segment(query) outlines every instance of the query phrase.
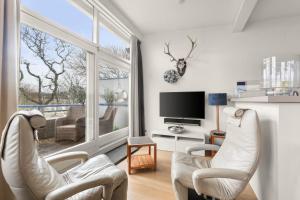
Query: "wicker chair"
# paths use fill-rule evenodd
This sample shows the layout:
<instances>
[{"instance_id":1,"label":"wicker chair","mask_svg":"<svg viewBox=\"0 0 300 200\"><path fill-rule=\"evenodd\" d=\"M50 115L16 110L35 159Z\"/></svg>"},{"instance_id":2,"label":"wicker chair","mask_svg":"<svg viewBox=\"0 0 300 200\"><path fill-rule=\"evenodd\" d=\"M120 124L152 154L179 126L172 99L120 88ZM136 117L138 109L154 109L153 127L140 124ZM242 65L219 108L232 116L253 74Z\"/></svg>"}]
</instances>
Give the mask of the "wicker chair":
<instances>
[{"instance_id":1,"label":"wicker chair","mask_svg":"<svg viewBox=\"0 0 300 200\"><path fill-rule=\"evenodd\" d=\"M55 135L55 139L56 141L67 140L77 141L84 137L85 133L85 107L83 106L71 106L68 111L66 117L64 117L56 119L55 124L55 128L56 130Z\"/></svg>"},{"instance_id":2,"label":"wicker chair","mask_svg":"<svg viewBox=\"0 0 300 200\"><path fill-rule=\"evenodd\" d=\"M102 135L113 131L113 128L114 120L117 110L118 109L110 106L106 109L106 110L103 116L104 117L99 118L99 135Z\"/></svg>"}]
</instances>

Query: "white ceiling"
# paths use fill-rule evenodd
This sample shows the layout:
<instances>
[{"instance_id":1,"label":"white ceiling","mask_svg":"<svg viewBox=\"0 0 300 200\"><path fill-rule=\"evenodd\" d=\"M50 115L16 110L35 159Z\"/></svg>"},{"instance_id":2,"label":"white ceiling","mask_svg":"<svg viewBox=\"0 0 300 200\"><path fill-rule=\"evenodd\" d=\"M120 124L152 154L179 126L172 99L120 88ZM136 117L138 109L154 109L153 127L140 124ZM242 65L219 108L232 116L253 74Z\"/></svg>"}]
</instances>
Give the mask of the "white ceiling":
<instances>
[{"instance_id":1,"label":"white ceiling","mask_svg":"<svg viewBox=\"0 0 300 200\"><path fill-rule=\"evenodd\" d=\"M250 19L250 21L256 21L272 19L288 17L299 16L300 14L300 0L259 0Z\"/></svg>"},{"instance_id":2,"label":"white ceiling","mask_svg":"<svg viewBox=\"0 0 300 200\"><path fill-rule=\"evenodd\" d=\"M251 5L255 6L253 13L251 6L244 4L247 14L247 9L250 10L250 21L256 21L300 15L300 0L258 0L257 5L255 0L112 0L113 4L122 11L143 34L147 34L160 32L189 29L220 25L234 25L236 17L242 17L241 21L245 20L246 24L248 17L244 17L239 11L244 2L244 1L255 2Z\"/></svg>"},{"instance_id":3,"label":"white ceiling","mask_svg":"<svg viewBox=\"0 0 300 200\"><path fill-rule=\"evenodd\" d=\"M241 0L185 0L184 3L179 3L181 0L113 0L114 3L140 30L144 34L166 31L178 30L196 28L208 26L220 25L233 23L237 13L241 4Z\"/></svg>"}]
</instances>

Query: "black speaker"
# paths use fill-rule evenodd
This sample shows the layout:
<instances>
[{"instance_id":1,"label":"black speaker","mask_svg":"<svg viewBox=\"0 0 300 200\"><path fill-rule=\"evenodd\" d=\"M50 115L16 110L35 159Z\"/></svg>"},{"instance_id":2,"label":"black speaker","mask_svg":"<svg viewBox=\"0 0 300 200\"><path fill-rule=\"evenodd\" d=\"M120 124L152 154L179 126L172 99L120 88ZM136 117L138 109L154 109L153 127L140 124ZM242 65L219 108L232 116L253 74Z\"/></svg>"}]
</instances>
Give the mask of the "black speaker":
<instances>
[{"instance_id":1,"label":"black speaker","mask_svg":"<svg viewBox=\"0 0 300 200\"><path fill-rule=\"evenodd\" d=\"M182 125L180 124L188 125L201 126L201 120L193 119L189 119L173 118L164 118L164 123L167 124L178 124Z\"/></svg>"}]
</instances>

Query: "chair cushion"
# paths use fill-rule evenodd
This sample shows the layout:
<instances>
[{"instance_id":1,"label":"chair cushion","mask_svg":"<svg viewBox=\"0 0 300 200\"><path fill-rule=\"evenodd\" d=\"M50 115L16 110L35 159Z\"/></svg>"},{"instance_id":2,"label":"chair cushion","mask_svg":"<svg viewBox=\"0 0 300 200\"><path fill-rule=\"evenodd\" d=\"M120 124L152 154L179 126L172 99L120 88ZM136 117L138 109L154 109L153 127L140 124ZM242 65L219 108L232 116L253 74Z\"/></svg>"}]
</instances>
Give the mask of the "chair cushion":
<instances>
[{"instance_id":1,"label":"chair cushion","mask_svg":"<svg viewBox=\"0 0 300 200\"><path fill-rule=\"evenodd\" d=\"M30 125L33 129L35 129L43 127L46 125L46 120L42 113L40 111L36 110L32 110L28 111L19 111L14 114L13 117L19 115L21 115L27 118Z\"/></svg>"},{"instance_id":2,"label":"chair cushion","mask_svg":"<svg viewBox=\"0 0 300 200\"><path fill-rule=\"evenodd\" d=\"M68 124L70 125L66 125L58 126L56 129L56 134L76 134L76 125L74 124Z\"/></svg>"},{"instance_id":3,"label":"chair cushion","mask_svg":"<svg viewBox=\"0 0 300 200\"><path fill-rule=\"evenodd\" d=\"M76 128L75 124L70 124L66 125L58 126L57 129L70 129L74 130Z\"/></svg>"},{"instance_id":4,"label":"chair cushion","mask_svg":"<svg viewBox=\"0 0 300 200\"><path fill-rule=\"evenodd\" d=\"M99 187L92 188L76 194L66 199L69 200L99 200L103 198L103 190L104 190L102 186L97 186Z\"/></svg>"},{"instance_id":5,"label":"chair cushion","mask_svg":"<svg viewBox=\"0 0 300 200\"><path fill-rule=\"evenodd\" d=\"M69 183L77 182L78 181L92 177L94 178L98 175L103 175L103 174L111 176L113 179L113 189L117 188L123 181L127 179L127 176L125 171L121 170L113 164L111 160L105 155L100 155L90 159L86 162L65 172L63 175L64 179Z\"/></svg>"},{"instance_id":6,"label":"chair cushion","mask_svg":"<svg viewBox=\"0 0 300 200\"><path fill-rule=\"evenodd\" d=\"M172 171L171 169L172 177L172 181L176 180L180 182L183 185L190 188L194 188L192 179L192 175L195 170L203 168L209 168L210 166L210 159L204 157L187 155L187 154L179 152L174 152L172 156Z\"/></svg>"}]
</instances>

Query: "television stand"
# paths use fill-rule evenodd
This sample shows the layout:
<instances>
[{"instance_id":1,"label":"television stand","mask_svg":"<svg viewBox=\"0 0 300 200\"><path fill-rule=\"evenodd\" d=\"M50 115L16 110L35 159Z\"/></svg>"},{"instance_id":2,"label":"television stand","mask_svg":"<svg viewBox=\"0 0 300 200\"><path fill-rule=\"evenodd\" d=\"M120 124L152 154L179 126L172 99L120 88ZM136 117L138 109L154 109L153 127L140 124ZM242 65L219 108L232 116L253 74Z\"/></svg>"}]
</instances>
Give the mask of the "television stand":
<instances>
[{"instance_id":1,"label":"television stand","mask_svg":"<svg viewBox=\"0 0 300 200\"><path fill-rule=\"evenodd\" d=\"M165 130L155 130L151 131L152 139L156 144L157 142L157 149L160 150L169 151L184 152L185 154L186 147L188 147L198 145L205 144L205 135L204 131L192 131L186 130L182 133L178 134L169 132L167 129L163 129ZM205 156L204 155L204 151L199 151L192 154L199 155Z\"/></svg>"}]
</instances>

